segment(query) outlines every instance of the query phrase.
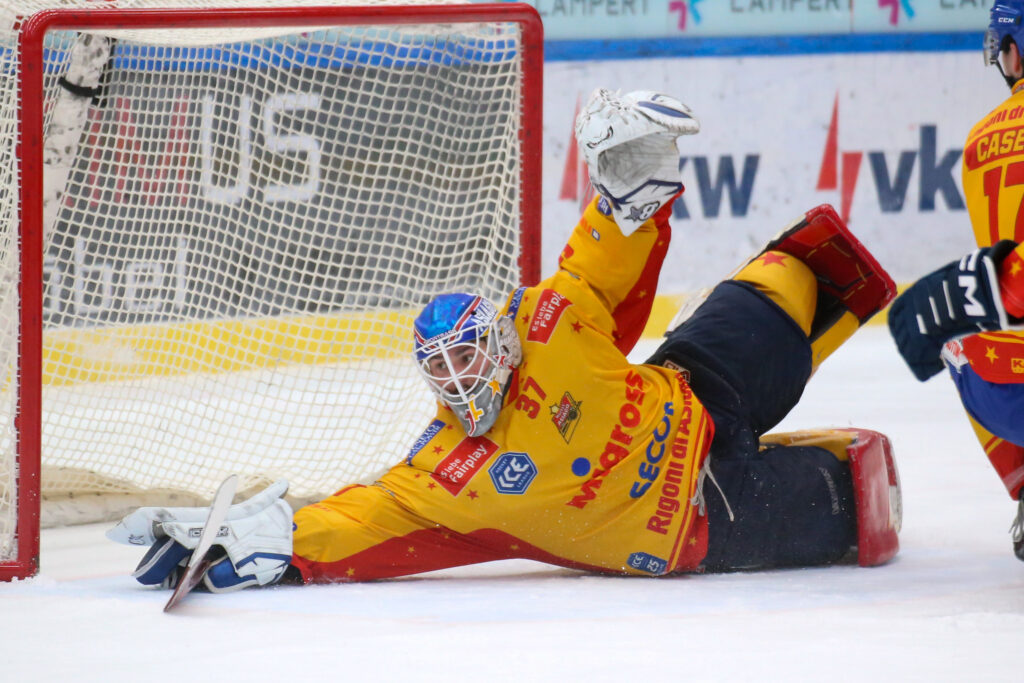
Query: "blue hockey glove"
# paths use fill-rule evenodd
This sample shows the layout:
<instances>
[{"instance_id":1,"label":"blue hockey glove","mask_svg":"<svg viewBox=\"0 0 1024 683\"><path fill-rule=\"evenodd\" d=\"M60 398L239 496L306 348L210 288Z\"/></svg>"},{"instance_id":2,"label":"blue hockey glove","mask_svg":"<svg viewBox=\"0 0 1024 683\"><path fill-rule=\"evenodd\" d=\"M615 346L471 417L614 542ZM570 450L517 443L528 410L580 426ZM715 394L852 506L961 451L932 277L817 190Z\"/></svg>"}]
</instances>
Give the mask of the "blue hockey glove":
<instances>
[{"instance_id":1,"label":"blue hockey glove","mask_svg":"<svg viewBox=\"0 0 1024 683\"><path fill-rule=\"evenodd\" d=\"M998 265L1016 246L1015 241L1003 240L991 247L978 249L920 279L894 301L888 313L888 324L899 351L918 380L925 381L942 370L941 351L947 341L982 331L1008 329L1010 323L999 293L998 278Z\"/></svg>"}]
</instances>

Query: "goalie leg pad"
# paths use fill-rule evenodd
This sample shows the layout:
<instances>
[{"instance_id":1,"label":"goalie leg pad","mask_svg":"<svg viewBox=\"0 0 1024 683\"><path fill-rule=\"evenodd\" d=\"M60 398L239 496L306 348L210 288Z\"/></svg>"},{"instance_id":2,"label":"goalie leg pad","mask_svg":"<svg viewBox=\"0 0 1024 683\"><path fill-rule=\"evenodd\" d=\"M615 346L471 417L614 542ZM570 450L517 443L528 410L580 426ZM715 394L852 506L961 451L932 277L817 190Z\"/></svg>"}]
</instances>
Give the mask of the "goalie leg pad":
<instances>
[{"instance_id":1,"label":"goalie leg pad","mask_svg":"<svg viewBox=\"0 0 1024 683\"><path fill-rule=\"evenodd\" d=\"M761 256L755 259L735 275L734 279L749 283L775 303L798 324L805 334L809 336L814 319L817 301L817 288L813 272L799 259L778 251L765 251Z\"/></svg>"},{"instance_id":2,"label":"goalie leg pad","mask_svg":"<svg viewBox=\"0 0 1024 683\"><path fill-rule=\"evenodd\" d=\"M772 250L782 251L803 261L816 274L820 295L837 299L844 309L853 313L861 325L887 305L895 297L896 287L892 279L871 254L848 229L831 205L821 205L807 212L766 245L765 251Z\"/></svg>"},{"instance_id":3,"label":"goalie leg pad","mask_svg":"<svg viewBox=\"0 0 1024 683\"><path fill-rule=\"evenodd\" d=\"M804 447L813 446L825 449L838 460L847 462L852 479L857 525L857 548L858 564L865 567L883 564L895 556L899 549L898 536L902 520L902 502L899 478L890 440L881 433L864 429L820 429L764 435L760 440L762 444Z\"/></svg>"},{"instance_id":4,"label":"goalie leg pad","mask_svg":"<svg viewBox=\"0 0 1024 683\"><path fill-rule=\"evenodd\" d=\"M773 254L780 252L800 260L813 273L817 289L810 327L803 323L803 314L794 317L805 331L811 343L814 369L854 333L861 325L886 306L895 296L896 288L892 279L865 247L852 235L834 209L828 205L822 205L809 211L785 228L762 249L746 261L728 277L748 281L755 267ZM685 303L667 329L672 330L684 323L708 296L705 292Z\"/></svg>"},{"instance_id":5,"label":"goalie leg pad","mask_svg":"<svg viewBox=\"0 0 1024 683\"><path fill-rule=\"evenodd\" d=\"M814 442L788 444L763 442L756 451L730 450L724 452L712 445L711 467L721 487L722 496L712 492L706 495L709 530L709 549L703 565L708 571L722 571L830 564L842 561L849 556L856 543L855 507L850 468L829 450ZM732 519L725 513L725 499L734 514Z\"/></svg>"},{"instance_id":6,"label":"goalie leg pad","mask_svg":"<svg viewBox=\"0 0 1024 683\"><path fill-rule=\"evenodd\" d=\"M226 553L227 564L221 562L211 567L204 579L206 586L215 592L235 590L252 585L267 585L280 579L287 567L292 555L292 510L286 501L272 494L284 495L284 491L271 487L241 505L246 515L228 519L223 523L215 541ZM184 545L192 541L194 526L188 523L163 522L163 531ZM215 567L219 567L214 576L209 576Z\"/></svg>"},{"instance_id":7,"label":"goalie leg pad","mask_svg":"<svg viewBox=\"0 0 1024 683\"><path fill-rule=\"evenodd\" d=\"M902 499L898 473L890 441L886 436L878 432L862 429L845 430L855 437L848 447L849 461L853 480L856 507L858 546L858 564L865 567L885 564L897 554L899 547L898 535L902 521Z\"/></svg>"},{"instance_id":8,"label":"goalie leg pad","mask_svg":"<svg viewBox=\"0 0 1024 683\"><path fill-rule=\"evenodd\" d=\"M213 576L203 577L207 587L213 592L223 592L253 585L267 585L280 579L289 565L292 555L292 509L284 499L289 484L282 479L243 502L231 506L214 542L214 547L220 546L227 556L213 566L217 568ZM151 546L134 574L144 584L174 587L180 575L178 569L188 558L197 546L209 512L208 508L169 508L143 507L126 516L106 535L113 540L126 544Z\"/></svg>"},{"instance_id":9,"label":"goalie leg pad","mask_svg":"<svg viewBox=\"0 0 1024 683\"><path fill-rule=\"evenodd\" d=\"M140 562L132 576L144 585L158 585L163 588L172 588L176 586L181 573L193 552L170 537L165 537L152 545Z\"/></svg>"},{"instance_id":10,"label":"goalie leg pad","mask_svg":"<svg viewBox=\"0 0 1024 683\"><path fill-rule=\"evenodd\" d=\"M230 592L253 586L264 586L273 584L281 579L290 564L291 555L259 552L241 560L237 570L230 558L226 556L215 562L207 571L203 578L204 585L210 592L219 593Z\"/></svg>"},{"instance_id":11,"label":"goalie leg pad","mask_svg":"<svg viewBox=\"0 0 1024 683\"><path fill-rule=\"evenodd\" d=\"M797 258L809 267L816 277L818 294L812 325L808 334L811 344L814 370L868 320L881 310L895 297L896 287L891 277L851 232L831 205L821 205L807 212L768 243L762 254L779 251Z\"/></svg>"}]
</instances>

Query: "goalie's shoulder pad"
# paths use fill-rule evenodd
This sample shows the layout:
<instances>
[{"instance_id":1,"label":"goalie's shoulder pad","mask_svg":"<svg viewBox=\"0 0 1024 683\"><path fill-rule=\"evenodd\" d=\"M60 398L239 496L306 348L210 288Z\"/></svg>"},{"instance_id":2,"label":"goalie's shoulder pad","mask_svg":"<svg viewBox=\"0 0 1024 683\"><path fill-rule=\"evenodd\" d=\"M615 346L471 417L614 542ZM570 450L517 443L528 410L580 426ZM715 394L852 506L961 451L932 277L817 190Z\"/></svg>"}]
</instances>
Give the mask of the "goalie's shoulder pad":
<instances>
[{"instance_id":1,"label":"goalie's shoulder pad","mask_svg":"<svg viewBox=\"0 0 1024 683\"><path fill-rule=\"evenodd\" d=\"M700 123L689 108L676 98L649 90L635 91L620 96L605 89L597 89L592 95L576 119L575 126L576 139L585 162L592 168L596 168L597 160L602 152L627 142L653 134L667 133L673 136L698 133L700 129Z\"/></svg>"}]
</instances>

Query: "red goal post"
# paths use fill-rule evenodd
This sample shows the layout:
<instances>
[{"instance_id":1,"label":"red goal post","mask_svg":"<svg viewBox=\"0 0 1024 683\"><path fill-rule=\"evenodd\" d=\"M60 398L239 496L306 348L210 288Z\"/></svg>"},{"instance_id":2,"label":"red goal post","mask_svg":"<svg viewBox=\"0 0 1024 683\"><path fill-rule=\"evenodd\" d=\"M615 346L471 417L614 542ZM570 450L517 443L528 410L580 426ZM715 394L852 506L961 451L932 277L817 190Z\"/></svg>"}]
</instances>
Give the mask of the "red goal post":
<instances>
[{"instance_id":1,"label":"red goal post","mask_svg":"<svg viewBox=\"0 0 1024 683\"><path fill-rule=\"evenodd\" d=\"M13 21L14 44L4 45L17 96L4 105L15 129L1 130L9 196L0 198L5 234L0 272L9 290L0 303L0 352L7 365L0 406L7 428L0 456L0 580L31 576L38 570L40 501L47 491L61 502L109 494L206 500L226 473L242 474L242 490L285 475L298 502L314 499L399 461L423 425L430 396L413 388L407 328L412 314L437 292L469 289L498 299L514 285L539 281L543 35L538 12L524 4L312 6L242 8L227 0L207 0L210 7L128 8L71 0ZM102 41L111 46L96 77L81 74L67 54ZM81 122L68 123L61 97L77 101ZM238 38L243 26L259 37Z\"/></svg>"}]
</instances>

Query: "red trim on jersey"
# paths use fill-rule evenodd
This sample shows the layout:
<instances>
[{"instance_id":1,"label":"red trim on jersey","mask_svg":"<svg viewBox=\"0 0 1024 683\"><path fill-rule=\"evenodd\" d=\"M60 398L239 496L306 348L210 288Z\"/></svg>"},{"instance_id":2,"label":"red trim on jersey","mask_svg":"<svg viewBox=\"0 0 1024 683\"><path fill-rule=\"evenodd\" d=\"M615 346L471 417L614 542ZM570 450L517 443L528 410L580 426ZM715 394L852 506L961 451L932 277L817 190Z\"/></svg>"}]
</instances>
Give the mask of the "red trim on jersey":
<instances>
[{"instance_id":1,"label":"red trim on jersey","mask_svg":"<svg viewBox=\"0 0 1024 683\"><path fill-rule=\"evenodd\" d=\"M667 253L671 239L671 228L669 221L674 203L682 191L655 213L652 219L658 229L657 240L652 248L640 277L627 295L619 304L612 313L616 326L614 338L616 347L624 354L628 354L639 339L647 323L653 306L662 264Z\"/></svg>"},{"instance_id":2,"label":"red trim on jersey","mask_svg":"<svg viewBox=\"0 0 1024 683\"><path fill-rule=\"evenodd\" d=\"M984 444L986 455L1002 480L1009 494L1013 500L1018 500L1021 488L1024 483L1024 447L1015 444L998 437L994 437Z\"/></svg>"},{"instance_id":3,"label":"red trim on jersey","mask_svg":"<svg viewBox=\"0 0 1024 683\"><path fill-rule=\"evenodd\" d=\"M700 515L698 508L693 505L687 505L674 543L669 562L670 572L688 570L698 566L707 555L709 527L707 515ZM714 428L708 413L703 411L697 429L693 432L695 440L694 451L696 457L693 467L690 484L692 492L696 492L700 471L704 464L708 454L710 442L713 438ZM717 490L711 495L718 494Z\"/></svg>"},{"instance_id":4,"label":"red trim on jersey","mask_svg":"<svg viewBox=\"0 0 1024 683\"><path fill-rule=\"evenodd\" d=\"M399 537L392 538L351 556L332 562L317 562L293 555L291 564L300 570L305 583L322 583L359 581L392 578L460 566L513 558L531 559L548 564L596 572L610 573L609 569L573 562L546 552L504 532L485 528L464 535L442 527L430 529L421 529Z\"/></svg>"},{"instance_id":5,"label":"red trim on jersey","mask_svg":"<svg viewBox=\"0 0 1024 683\"><path fill-rule=\"evenodd\" d=\"M1024 317L1024 252L1024 248L1020 247L1010 253L1001 263L999 269L999 285L1001 297L1008 314L1017 318Z\"/></svg>"}]
</instances>

